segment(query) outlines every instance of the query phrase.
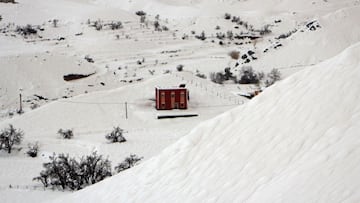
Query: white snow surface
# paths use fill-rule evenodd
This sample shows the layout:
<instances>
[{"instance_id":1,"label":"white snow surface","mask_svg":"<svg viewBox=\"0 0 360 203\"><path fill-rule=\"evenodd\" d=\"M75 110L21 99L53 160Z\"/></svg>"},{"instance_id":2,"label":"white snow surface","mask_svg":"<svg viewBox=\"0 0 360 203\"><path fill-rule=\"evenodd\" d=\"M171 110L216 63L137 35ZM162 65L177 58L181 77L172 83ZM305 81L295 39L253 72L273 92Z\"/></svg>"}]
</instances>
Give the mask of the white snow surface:
<instances>
[{"instance_id":1,"label":"white snow surface","mask_svg":"<svg viewBox=\"0 0 360 203\"><path fill-rule=\"evenodd\" d=\"M161 154L130 170L60 199L54 202L360 202L360 142L359 138L360 126L360 42L337 56L313 67L299 72L270 88L247 104L236 108L201 124L176 143L164 150Z\"/></svg>"},{"instance_id":2,"label":"white snow surface","mask_svg":"<svg viewBox=\"0 0 360 203\"><path fill-rule=\"evenodd\" d=\"M358 202L358 145L356 134L359 130L359 47L360 37L360 0L350 0L166 0L17 0L18 4L0 3L0 29L5 30L0 33L0 130L11 124L25 132L24 141L10 154L0 150L0 202L44 202L58 198L58 202L256 202ZM42 169L42 165L52 153L65 153L78 158L94 150L109 158L113 167L131 153L144 157L140 166L61 199L70 192L44 189L40 183L31 181ZM244 65L250 65L257 71L267 73L274 68L280 69L284 81L269 88L249 103L231 111L227 111L248 101L238 94L253 92L256 87L252 85L233 84L231 80L222 85L197 77L196 72L208 76L212 72L222 71L229 66L237 77ZM175 86L185 82L190 92L190 108L184 113L199 113L198 117L157 120L154 99L154 86ZM238 17L258 29L269 24L272 32L256 40L224 40L224 45L219 45L220 40L215 37L218 32L248 33L247 29L224 19L225 12ZM116 125L126 130L127 143L109 144L104 137ZM241 55L252 49L258 59L247 64L231 59L227 53L238 50ZM14 32L15 27L30 24L44 28L35 36L24 37ZM108 27L98 32L87 23L101 20L104 24L121 20L123 28L114 31ZM31 158L26 155L27 143L40 142L39 157ZM63 140L56 133L60 128L73 129L75 135L72 140ZM93 74L89 78L67 82L62 78L67 74ZM168 27L170 31L154 32L153 23L158 13L160 24ZM141 10L147 13L147 23L141 25L135 12ZM21 93L24 114L18 116L15 112L19 107L19 93ZM320 27L311 31L305 25L314 20ZM194 38L204 30L208 39L202 41ZM281 35L296 30L293 34L286 38L276 39ZM183 111L161 111L162 114L177 114ZM83 58L88 55L95 60L90 64ZM184 71L178 72L175 67L184 64ZM128 120L125 114L124 102L128 104ZM53 19L59 19L57 26L52 25ZM304 69L300 74L291 75Z\"/></svg>"}]
</instances>

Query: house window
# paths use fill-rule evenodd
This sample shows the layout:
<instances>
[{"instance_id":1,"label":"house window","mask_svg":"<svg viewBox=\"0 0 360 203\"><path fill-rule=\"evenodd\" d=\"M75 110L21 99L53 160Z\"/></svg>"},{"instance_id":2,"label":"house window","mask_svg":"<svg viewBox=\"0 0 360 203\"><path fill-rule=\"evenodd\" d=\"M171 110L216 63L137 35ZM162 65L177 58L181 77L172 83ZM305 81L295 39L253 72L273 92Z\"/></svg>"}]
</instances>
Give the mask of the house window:
<instances>
[{"instance_id":1,"label":"house window","mask_svg":"<svg viewBox=\"0 0 360 203\"><path fill-rule=\"evenodd\" d=\"M161 94L160 102L161 104L161 108L165 108L165 92L161 92L160 96Z\"/></svg>"}]
</instances>

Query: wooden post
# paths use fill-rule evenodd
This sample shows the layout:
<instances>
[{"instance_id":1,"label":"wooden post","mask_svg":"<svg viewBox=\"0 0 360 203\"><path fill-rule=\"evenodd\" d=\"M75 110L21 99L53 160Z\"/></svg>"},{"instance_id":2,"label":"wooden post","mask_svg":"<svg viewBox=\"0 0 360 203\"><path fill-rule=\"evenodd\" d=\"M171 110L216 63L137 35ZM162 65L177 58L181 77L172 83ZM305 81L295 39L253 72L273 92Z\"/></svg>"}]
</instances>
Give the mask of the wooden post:
<instances>
[{"instance_id":1,"label":"wooden post","mask_svg":"<svg viewBox=\"0 0 360 203\"><path fill-rule=\"evenodd\" d=\"M20 92L19 97L20 101L19 108L19 112L22 113L23 112L22 107L22 95Z\"/></svg>"},{"instance_id":2,"label":"wooden post","mask_svg":"<svg viewBox=\"0 0 360 203\"><path fill-rule=\"evenodd\" d=\"M127 102L125 102L125 114L127 120L128 118L127 106Z\"/></svg>"}]
</instances>

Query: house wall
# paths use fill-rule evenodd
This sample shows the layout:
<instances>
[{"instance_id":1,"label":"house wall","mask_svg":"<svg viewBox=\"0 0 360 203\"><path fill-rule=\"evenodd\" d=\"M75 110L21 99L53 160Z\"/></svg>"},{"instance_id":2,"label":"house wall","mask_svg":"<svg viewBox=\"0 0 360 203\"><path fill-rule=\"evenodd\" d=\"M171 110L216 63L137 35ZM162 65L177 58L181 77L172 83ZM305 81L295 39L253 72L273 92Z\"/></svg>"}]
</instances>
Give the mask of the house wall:
<instances>
[{"instance_id":1,"label":"house wall","mask_svg":"<svg viewBox=\"0 0 360 203\"><path fill-rule=\"evenodd\" d=\"M156 89L156 94L155 92L156 100L156 109L161 110L180 109L187 109L187 89L183 88L179 88L181 89Z\"/></svg>"}]
</instances>

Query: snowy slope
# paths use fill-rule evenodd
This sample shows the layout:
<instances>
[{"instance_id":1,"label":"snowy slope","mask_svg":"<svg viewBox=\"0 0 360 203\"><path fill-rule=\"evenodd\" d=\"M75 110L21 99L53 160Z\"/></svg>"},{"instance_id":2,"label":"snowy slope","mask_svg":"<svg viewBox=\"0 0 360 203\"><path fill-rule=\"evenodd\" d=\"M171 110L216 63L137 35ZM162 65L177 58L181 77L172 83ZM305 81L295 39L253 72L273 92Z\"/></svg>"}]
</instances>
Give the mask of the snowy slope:
<instances>
[{"instance_id":1,"label":"snowy slope","mask_svg":"<svg viewBox=\"0 0 360 203\"><path fill-rule=\"evenodd\" d=\"M59 200L56 202L358 202L360 198L360 147L360 141L358 135L360 131L360 56L360 44L358 43L332 59L298 73L275 85L247 104L201 124L185 137L159 155L135 168Z\"/></svg>"}]
</instances>

